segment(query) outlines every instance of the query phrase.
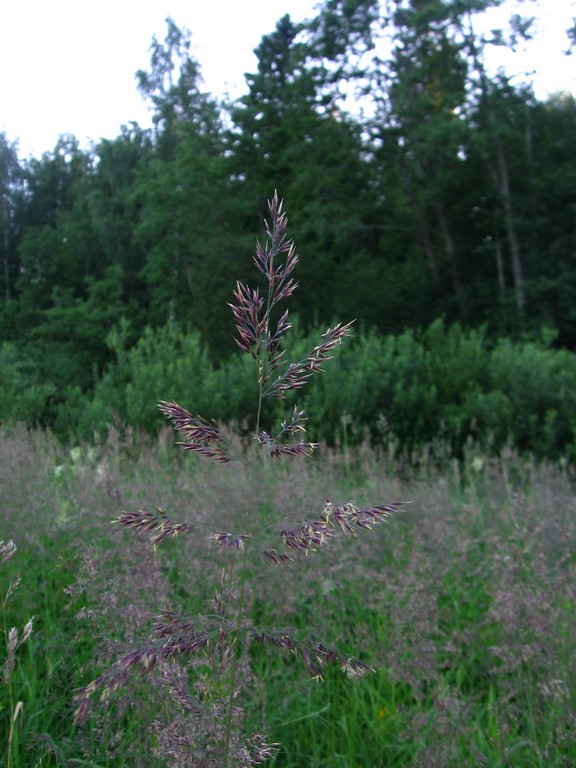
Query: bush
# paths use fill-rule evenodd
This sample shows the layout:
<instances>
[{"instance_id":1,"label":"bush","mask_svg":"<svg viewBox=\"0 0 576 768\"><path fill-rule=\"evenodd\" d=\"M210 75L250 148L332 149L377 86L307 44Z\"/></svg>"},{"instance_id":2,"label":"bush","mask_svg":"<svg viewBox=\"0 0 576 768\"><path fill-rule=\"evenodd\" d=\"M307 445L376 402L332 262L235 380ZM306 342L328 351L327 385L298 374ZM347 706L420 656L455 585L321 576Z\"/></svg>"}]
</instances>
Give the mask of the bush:
<instances>
[{"instance_id":1,"label":"bush","mask_svg":"<svg viewBox=\"0 0 576 768\"><path fill-rule=\"evenodd\" d=\"M520 452L529 452L546 459L576 458L576 356L564 350L554 350L544 341L515 343L505 338L492 347L482 330L465 330L457 324L447 328L440 319L423 332L408 331L398 336L381 337L374 334L360 334L350 346L340 351L328 377L316 381L303 401L304 408L312 415L310 430L328 432L334 442L342 429L340 414L346 412L355 426L358 440L368 431L373 443L384 442L391 433L402 449L411 453L437 440L450 447L452 456L460 456L471 439L484 448L499 451L510 441Z\"/></svg>"},{"instance_id":2,"label":"bush","mask_svg":"<svg viewBox=\"0 0 576 768\"><path fill-rule=\"evenodd\" d=\"M50 400L55 393L56 387L52 382L38 381L37 372L32 360L28 358L14 343L4 342L0 348L0 423L19 422L24 422L29 425L45 424Z\"/></svg>"},{"instance_id":3,"label":"bush","mask_svg":"<svg viewBox=\"0 0 576 768\"><path fill-rule=\"evenodd\" d=\"M351 344L337 350L328 376L315 378L299 400L309 416L308 426L312 436L322 434L332 445L342 440L360 442L368 435L373 445L384 444L391 439L409 455L436 441L453 456L460 458L470 441L496 453L509 443L521 452L552 460L576 458L576 356L568 351L551 349L550 340L516 342L506 339L490 344L483 329L467 330L457 324L447 327L441 319L422 331L408 330L394 337L358 330ZM126 341L127 331L121 324L107 339L117 358L98 382L91 397L71 388L57 423L59 433L77 432L86 437L105 432L112 420L153 433L161 424L154 405L160 398L176 400L198 412L218 412L222 422L235 421L250 430L255 422L253 382L244 356L237 354L217 366L211 363L197 332L185 332L173 323L156 330L147 329L141 339L129 349ZM19 382L13 363L11 389L19 410L11 407L10 396L0 400L5 412L22 415L31 424L51 391L48 385L27 390ZM289 344L303 360L315 346L314 337L292 329ZM282 402L272 404L272 417L282 414Z\"/></svg>"}]
</instances>

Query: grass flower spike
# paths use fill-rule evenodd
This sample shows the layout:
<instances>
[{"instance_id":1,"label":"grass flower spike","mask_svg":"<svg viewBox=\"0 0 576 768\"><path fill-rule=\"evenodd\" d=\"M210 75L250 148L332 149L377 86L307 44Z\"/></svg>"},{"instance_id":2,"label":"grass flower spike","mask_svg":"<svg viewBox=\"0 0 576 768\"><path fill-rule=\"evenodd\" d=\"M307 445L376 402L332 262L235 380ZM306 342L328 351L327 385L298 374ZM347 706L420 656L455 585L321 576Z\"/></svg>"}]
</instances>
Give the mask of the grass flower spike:
<instances>
[{"instance_id":1,"label":"grass flower spike","mask_svg":"<svg viewBox=\"0 0 576 768\"><path fill-rule=\"evenodd\" d=\"M249 448L239 448L224 436L217 422L191 412L174 401L162 400L158 406L180 435L179 449L220 465L239 460L247 469L248 485L242 513L223 529L212 529L206 537L207 546L216 546L226 563L209 612L190 619L167 607L154 625L149 644L129 652L78 694L77 721L87 718L93 697L106 703L114 692L126 685L130 673L158 671L180 713L163 731L160 742L172 745L170 754L202 755L201 762L181 763L226 768L259 765L278 752L278 745L261 734L243 733L242 710L250 691L244 677L253 675L248 648L263 646L284 650L301 660L310 677L320 680L330 664L352 677L370 671L370 667L354 657L329 647L313 633L304 635L289 628L263 627L252 624L251 605L254 584L270 567L290 565L299 555L317 551L339 536L354 537L384 521L402 508L402 502L361 506L353 502L334 503L327 500L319 513L288 524L261 501L267 485L261 481L267 459L309 457L318 445L307 439L305 412L295 404L276 429L263 428L264 404L269 397L271 404L304 387L311 377L322 372L338 346L351 334L351 323L333 325L303 359L288 363L284 342L291 325L288 308L279 306L292 296L298 285L293 276L299 261L293 242L286 236L287 220L276 192L269 204L269 220L265 223L266 242L257 244L254 264L265 280L265 289L237 282L230 305L235 318L237 347L252 358L258 395L254 410L255 426ZM161 506L152 511L121 512L115 523L144 534L153 546L167 538L193 532L196 537L202 533L202 523L191 520L176 521Z\"/></svg>"}]
</instances>

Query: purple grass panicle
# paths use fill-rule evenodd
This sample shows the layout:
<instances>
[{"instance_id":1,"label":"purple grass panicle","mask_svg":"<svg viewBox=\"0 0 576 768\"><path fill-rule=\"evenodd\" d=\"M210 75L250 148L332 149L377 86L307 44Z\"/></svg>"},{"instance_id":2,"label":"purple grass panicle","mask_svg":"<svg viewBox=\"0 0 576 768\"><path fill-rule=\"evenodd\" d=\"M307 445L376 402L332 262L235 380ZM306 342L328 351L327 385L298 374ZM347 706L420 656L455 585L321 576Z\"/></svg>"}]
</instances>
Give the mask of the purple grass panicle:
<instances>
[{"instance_id":1,"label":"purple grass panicle","mask_svg":"<svg viewBox=\"0 0 576 768\"><path fill-rule=\"evenodd\" d=\"M276 192L269 202L264 243L257 242L254 263L266 284L264 289L237 282L230 305L235 320L237 347L253 359L257 399L254 405L255 426L248 449L238 449L234 440L225 438L217 422L194 414L175 402L163 400L157 405L182 438L175 445L199 458L222 464L238 460L247 468L248 486L242 514L221 528L213 514L206 543L215 543L214 555L226 561L209 613L191 619L167 607L154 624L149 643L122 656L110 669L77 693L77 722L87 719L92 699L107 703L114 692L125 686L131 673L148 673L155 669L179 713L157 733L162 752L174 761L181 753L203 765L225 768L259 765L273 757L280 748L260 733L244 734L242 703L254 688L251 658L247 650L254 644L281 649L300 659L311 677L321 681L328 665L336 666L350 677L370 672L372 668L349 654L329 647L316 637L288 629L256 627L251 624L251 594L266 565L289 566L299 555L314 552L339 536L353 537L380 524L402 508L403 502L365 506L327 501L317 515L291 525L261 502L268 485L261 480L270 462L285 458L310 457L319 444L307 440L305 412L296 405L276 429L263 428L266 401L283 400L289 392L301 390L315 374L320 374L341 343L350 336L352 323L336 324L322 335L320 341L303 359L288 363L284 342L291 325L288 308L278 306L290 298L298 286L293 276L299 261L293 242L287 237L287 220ZM206 522L175 521L159 506L153 511L122 512L113 522L143 534L152 545L193 530L197 538ZM275 538L276 548L264 545Z\"/></svg>"},{"instance_id":2,"label":"purple grass panicle","mask_svg":"<svg viewBox=\"0 0 576 768\"><path fill-rule=\"evenodd\" d=\"M231 460L217 443L227 443L220 433L216 422L209 422L198 416L194 416L176 403L161 401L158 405L159 410L167 416L173 423L175 428L184 435L184 440L176 444L184 450L192 451L205 458L209 458L217 462L225 463Z\"/></svg>"},{"instance_id":3,"label":"purple grass panicle","mask_svg":"<svg viewBox=\"0 0 576 768\"><path fill-rule=\"evenodd\" d=\"M174 537L190 530L191 526L187 523L177 523L170 519L165 511L161 507L156 507L155 511L151 512L140 510L133 512L122 512L117 519L113 520L112 522L141 532L147 535L151 544L157 544L163 539L167 537Z\"/></svg>"}]
</instances>

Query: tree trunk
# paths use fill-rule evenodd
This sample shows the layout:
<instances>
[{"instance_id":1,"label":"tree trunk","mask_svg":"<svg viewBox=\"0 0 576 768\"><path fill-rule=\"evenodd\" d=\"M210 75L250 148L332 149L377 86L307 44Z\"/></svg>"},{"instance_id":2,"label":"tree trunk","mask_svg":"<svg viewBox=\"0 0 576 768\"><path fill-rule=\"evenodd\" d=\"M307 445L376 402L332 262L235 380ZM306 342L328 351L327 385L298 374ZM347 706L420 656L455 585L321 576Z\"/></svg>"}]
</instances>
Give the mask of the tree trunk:
<instances>
[{"instance_id":1,"label":"tree trunk","mask_svg":"<svg viewBox=\"0 0 576 768\"><path fill-rule=\"evenodd\" d=\"M420 232L420 241L423 247L435 290L440 290L440 273L435 254L435 250L429 224L426 216L414 191L414 187L410 173L404 168L402 172L403 181L408 192L414 213Z\"/></svg>"},{"instance_id":2,"label":"tree trunk","mask_svg":"<svg viewBox=\"0 0 576 768\"><path fill-rule=\"evenodd\" d=\"M503 298L505 291L505 286L504 265L502 251L502 245L499 232L497 229L495 237L495 254L497 273L499 293L501 298Z\"/></svg>"},{"instance_id":3,"label":"tree trunk","mask_svg":"<svg viewBox=\"0 0 576 768\"><path fill-rule=\"evenodd\" d=\"M455 248L453 239L446 216L443 203L438 201L435 206L444 243L445 250L450 267L450 271L454 290L457 300L460 314L463 321L466 322L468 318L468 310L463 285L458 267Z\"/></svg>"},{"instance_id":4,"label":"tree trunk","mask_svg":"<svg viewBox=\"0 0 576 768\"><path fill-rule=\"evenodd\" d=\"M10 279L9 254L10 240L9 235L10 219L8 209L8 204L6 199L3 195L2 200L2 205L3 255L3 266L5 286L4 293L7 301L11 298Z\"/></svg>"},{"instance_id":5,"label":"tree trunk","mask_svg":"<svg viewBox=\"0 0 576 768\"><path fill-rule=\"evenodd\" d=\"M520 246L514 222L512 199L509 182L508 168L503 148L499 136L495 133L493 137L496 150L497 165L496 180L504 212L506 229L510 250L512 270L516 299L517 312L522 316L524 312L525 304L525 289Z\"/></svg>"}]
</instances>

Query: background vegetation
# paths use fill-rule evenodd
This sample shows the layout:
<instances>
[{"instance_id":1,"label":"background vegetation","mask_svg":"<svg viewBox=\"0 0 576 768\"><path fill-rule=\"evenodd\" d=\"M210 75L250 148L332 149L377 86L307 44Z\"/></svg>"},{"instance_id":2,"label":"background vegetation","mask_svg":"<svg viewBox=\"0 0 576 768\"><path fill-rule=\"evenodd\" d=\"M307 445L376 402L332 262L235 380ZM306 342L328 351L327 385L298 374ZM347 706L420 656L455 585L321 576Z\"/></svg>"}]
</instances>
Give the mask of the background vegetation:
<instances>
[{"instance_id":1,"label":"background vegetation","mask_svg":"<svg viewBox=\"0 0 576 768\"><path fill-rule=\"evenodd\" d=\"M255 233L261 230L267 200L276 187L290 213L290 230L301 252L300 288L294 303L302 339L335 321L356 318L356 343L334 377L309 397L332 443L341 435L341 411L377 438L383 420L406 450L446 435L458 452L469 435L500 447L507 440L546 457L573 456L576 323L576 101L566 93L538 102L528 85L486 72L482 58L489 47L511 45L530 32L529 19L516 17L507 28L480 34L478 18L494 1L380 3L375 0L326 0L309 23L296 25L285 15L257 47L258 70L246 76L247 93L234 103L221 103L203 89L199 65L190 54L190 34L168 19L165 39L153 39L149 71L138 72L138 85L155 116L152 130L127 122L120 135L83 150L72 136L63 136L53 151L23 162L7 136L0 136L0 419L54 428L63 437L100 433L112 419L150 430L158 426L152 415L156 398L175 396L200 409L208 395L226 419L250 420L241 367L234 355L232 317L226 308L232 279L246 279ZM392 41L383 58L383 39Z\"/></svg>"}]
</instances>

